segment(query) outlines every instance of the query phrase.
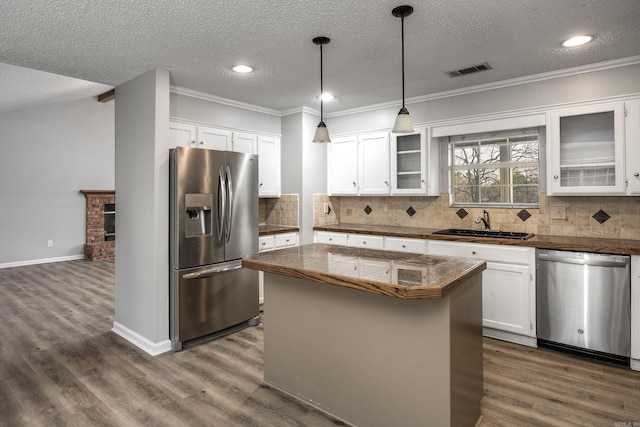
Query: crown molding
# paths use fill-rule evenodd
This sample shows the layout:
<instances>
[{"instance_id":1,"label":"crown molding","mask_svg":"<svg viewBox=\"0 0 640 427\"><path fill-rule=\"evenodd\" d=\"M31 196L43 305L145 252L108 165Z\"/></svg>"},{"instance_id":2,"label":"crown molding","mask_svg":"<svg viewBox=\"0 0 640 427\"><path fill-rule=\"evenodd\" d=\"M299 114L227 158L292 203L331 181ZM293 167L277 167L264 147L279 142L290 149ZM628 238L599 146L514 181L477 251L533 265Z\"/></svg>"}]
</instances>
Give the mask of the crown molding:
<instances>
[{"instance_id":1,"label":"crown molding","mask_svg":"<svg viewBox=\"0 0 640 427\"><path fill-rule=\"evenodd\" d=\"M640 55L625 58L580 66L551 72L536 74L528 76L479 85L410 98L405 99L405 104L414 104L422 102L452 97L526 84L565 77L615 68L639 64L640 62ZM325 114L327 118L336 117L373 111L395 107L399 108L401 105L401 100L377 104Z\"/></svg>"},{"instance_id":2,"label":"crown molding","mask_svg":"<svg viewBox=\"0 0 640 427\"><path fill-rule=\"evenodd\" d=\"M233 100L209 94L203 92L172 85L170 88L170 92L180 95L182 95L200 99L246 110L267 114L279 117L283 115L281 111Z\"/></svg>"},{"instance_id":3,"label":"crown molding","mask_svg":"<svg viewBox=\"0 0 640 427\"><path fill-rule=\"evenodd\" d=\"M302 107L298 107L286 110L281 111L281 116L286 116L299 113L305 113L314 115L318 116L320 115L320 111L309 107L303 106Z\"/></svg>"}]
</instances>

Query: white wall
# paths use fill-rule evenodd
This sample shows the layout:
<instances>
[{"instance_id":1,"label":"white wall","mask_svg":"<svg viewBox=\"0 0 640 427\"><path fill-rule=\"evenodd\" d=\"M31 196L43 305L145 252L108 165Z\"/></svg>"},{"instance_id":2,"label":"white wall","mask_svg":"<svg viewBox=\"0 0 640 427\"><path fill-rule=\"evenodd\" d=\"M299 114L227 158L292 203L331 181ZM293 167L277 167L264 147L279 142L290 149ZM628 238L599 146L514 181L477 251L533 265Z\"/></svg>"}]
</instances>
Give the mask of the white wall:
<instances>
[{"instance_id":1,"label":"white wall","mask_svg":"<svg viewBox=\"0 0 640 427\"><path fill-rule=\"evenodd\" d=\"M156 354L170 350L169 331L169 272L168 241L169 99L169 71L154 69L116 87L115 129L116 163L116 271L114 331L151 354Z\"/></svg>"},{"instance_id":2,"label":"white wall","mask_svg":"<svg viewBox=\"0 0 640 427\"><path fill-rule=\"evenodd\" d=\"M171 118L179 118L213 126L243 131L276 135L281 135L281 123L279 114L272 114L224 104L217 102L180 94L170 93L170 114Z\"/></svg>"},{"instance_id":3,"label":"white wall","mask_svg":"<svg viewBox=\"0 0 640 427\"><path fill-rule=\"evenodd\" d=\"M8 112L0 115L0 220L0 267L82 257L85 240L85 198L78 190L85 189L114 190L115 181L114 154L114 102L100 103L94 98L80 100ZM53 240L53 247L47 247L47 240Z\"/></svg>"},{"instance_id":4,"label":"white wall","mask_svg":"<svg viewBox=\"0 0 640 427\"><path fill-rule=\"evenodd\" d=\"M415 125L422 124L431 124L445 122L458 118L492 114L509 111L524 111L532 109L640 93L640 64L630 65L574 74L562 77L540 79L508 86L456 95L451 94L406 104ZM336 113L325 120L333 135L372 130L390 130L397 114L397 106L369 111Z\"/></svg>"}]
</instances>

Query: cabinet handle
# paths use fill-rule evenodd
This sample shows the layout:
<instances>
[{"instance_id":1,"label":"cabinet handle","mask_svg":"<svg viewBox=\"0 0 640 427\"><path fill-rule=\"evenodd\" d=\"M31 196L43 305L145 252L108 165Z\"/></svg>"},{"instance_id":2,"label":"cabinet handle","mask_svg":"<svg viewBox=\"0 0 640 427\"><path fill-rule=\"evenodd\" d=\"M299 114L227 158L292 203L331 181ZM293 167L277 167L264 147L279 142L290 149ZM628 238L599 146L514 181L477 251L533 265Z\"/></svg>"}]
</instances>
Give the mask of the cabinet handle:
<instances>
[{"instance_id":1,"label":"cabinet handle","mask_svg":"<svg viewBox=\"0 0 640 427\"><path fill-rule=\"evenodd\" d=\"M327 240L331 241L334 239L330 238Z\"/></svg>"},{"instance_id":2,"label":"cabinet handle","mask_svg":"<svg viewBox=\"0 0 640 427\"><path fill-rule=\"evenodd\" d=\"M364 244L362 245L366 245L367 242L365 241L361 242Z\"/></svg>"},{"instance_id":3,"label":"cabinet handle","mask_svg":"<svg viewBox=\"0 0 640 427\"><path fill-rule=\"evenodd\" d=\"M558 179L558 175L554 175L554 179Z\"/></svg>"},{"instance_id":4,"label":"cabinet handle","mask_svg":"<svg viewBox=\"0 0 640 427\"><path fill-rule=\"evenodd\" d=\"M196 143L195 139L194 141L193 139L191 142L192 145L195 145Z\"/></svg>"},{"instance_id":5,"label":"cabinet handle","mask_svg":"<svg viewBox=\"0 0 640 427\"><path fill-rule=\"evenodd\" d=\"M353 182L353 186L355 187L356 186L356 182Z\"/></svg>"},{"instance_id":6,"label":"cabinet handle","mask_svg":"<svg viewBox=\"0 0 640 427\"><path fill-rule=\"evenodd\" d=\"M383 182L385 183L385 185L389 186L388 181Z\"/></svg>"},{"instance_id":7,"label":"cabinet handle","mask_svg":"<svg viewBox=\"0 0 640 427\"><path fill-rule=\"evenodd\" d=\"M472 251L472 254L475 255L476 255L476 251Z\"/></svg>"},{"instance_id":8,"label":"cabinet handle","mask_svg":"<svg viewBox=\"0 0 640 427\"><path fill-rule=\"evenodd\" d=\"M406 249L406 244L405 246L403 243L402 248Z\"/></svg>"},{"instance_id":9,"label":"cabinet handle","mask_svg":"<svg viewBox=\"0 0 640 427\"><path fill-rule=\"evenodd\" d=\"M640 173L639 172L635 172L634 175L634 177L639 177L640 175Z\"/></svg>"},{"instance_id":10,"label":"cabinet handle","mask_svg":"<svg viewBox=\"0 0 640 427\"><path fill-rule=\"evenodd\" d=\"M204 143L201 139L200 144L201 145L205 144Z\"/></svg>"},{"instance_id":11,"label":"cabinet handle","mask_svg":"<svg viewBox=\"0 0 640 427\"><path fill-rule=\"evenodd\" d=\"M260 189L263 185L263 183L260 183L259 185Z\"/></svg>"}]
</instances>

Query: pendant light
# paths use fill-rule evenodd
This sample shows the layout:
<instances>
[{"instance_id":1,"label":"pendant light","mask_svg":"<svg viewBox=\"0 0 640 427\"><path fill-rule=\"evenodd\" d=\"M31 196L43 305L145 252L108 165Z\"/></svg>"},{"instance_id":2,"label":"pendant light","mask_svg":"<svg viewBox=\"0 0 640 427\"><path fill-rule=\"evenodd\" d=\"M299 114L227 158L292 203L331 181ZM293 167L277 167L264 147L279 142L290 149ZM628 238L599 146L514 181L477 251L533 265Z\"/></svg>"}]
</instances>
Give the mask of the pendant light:
<instances>
[{"instance_id":1,"label":"pendant light","mask_svg":"<svg viewBox=\"0 0 640 427\"><path fill-rule=\"evenodd\" d=\"M316 130L313 140L314 143L329 143L331 142L326 124L324 123L323 118L323 63L322 46L329 43L330 39L326 37L321 36L313 38L313 43L320 46L320 102L321 106L320 115L320 121Z\"/></svg>"},{"instance_id":2,"label":"pendant light","mask_svg":"<svg viewBox=\"0 0 640 427\"><path fill-rule=\"evenodd\" d=\"M412 121L408 111L405 107L405 93L404 58L404 18L412 14L413 12L413 7L406 5L396 7L392 11L392 15L401 18L402 34L402 106L395 121L394 127L392 131L394 133L407 133L414 132Z\"/></svg>"}]
</instances>

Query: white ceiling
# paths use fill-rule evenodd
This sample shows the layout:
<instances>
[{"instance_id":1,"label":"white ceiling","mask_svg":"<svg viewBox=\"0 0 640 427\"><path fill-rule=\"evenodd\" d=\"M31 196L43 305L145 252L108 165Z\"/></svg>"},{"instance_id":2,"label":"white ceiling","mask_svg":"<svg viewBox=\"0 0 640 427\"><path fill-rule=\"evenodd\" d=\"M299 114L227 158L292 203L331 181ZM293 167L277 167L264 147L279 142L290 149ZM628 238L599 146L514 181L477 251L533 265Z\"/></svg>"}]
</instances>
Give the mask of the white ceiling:
<instances>
[{"instance_id":1,"label":"white ceiling","mask_svg":"<svg viewBox=\"0 0 640 427\"><path fill-rule=\"evenodd\" d=\"M411 0L407 4L400 0L163 0L146 1L114 0L107 1L73 0L3 0L0 4L0 62L11 65L0 66L0 112L40 103L62 101L65 93L99 94L157 66L171 71L170 84L280 111L303 107L319 108L319 48L310 41L321 34L332 39L323 49L325 90L336 94L336 101L324 104L327 113L381 103L398 102L401 97L400 20L391 15L391 10L402 3L414 6L414 14L405 19L406 91L407 98L640 55L640 0ZM579 32L596 35L594 43L574 49L560 47L561 41ZM451 79L445 72L480 64L488 61L493 70ZM241 76L233 74L229 68L240 61L255 66L255 74ZM41 75L14 65L98 83L94 85L49 74Z\"/></svg>"}]
</instances>

